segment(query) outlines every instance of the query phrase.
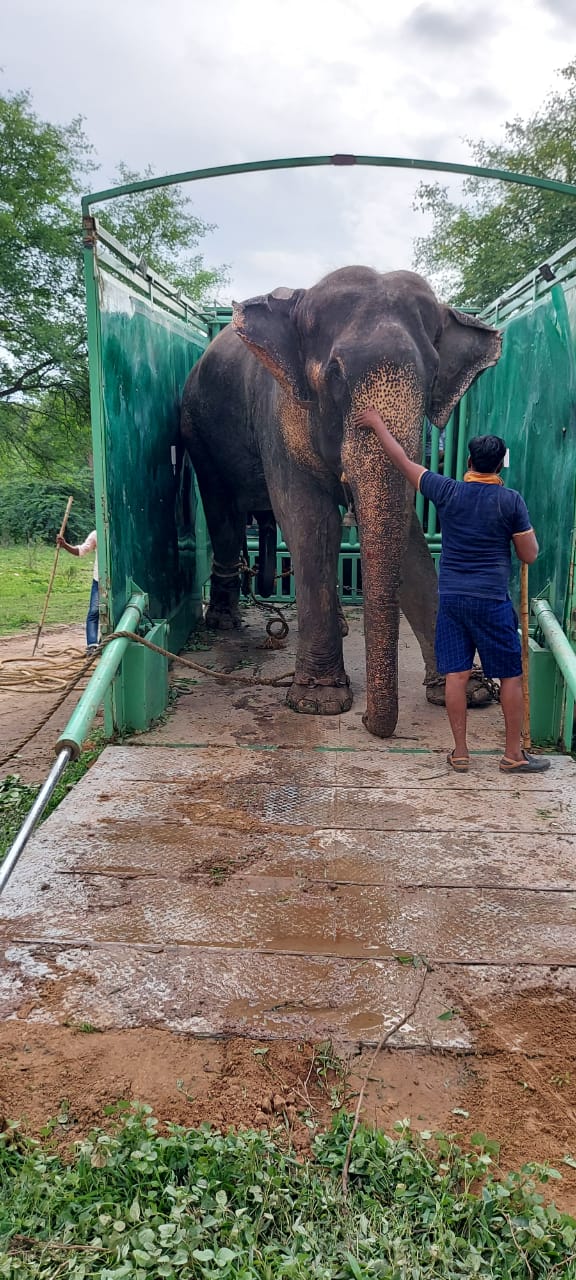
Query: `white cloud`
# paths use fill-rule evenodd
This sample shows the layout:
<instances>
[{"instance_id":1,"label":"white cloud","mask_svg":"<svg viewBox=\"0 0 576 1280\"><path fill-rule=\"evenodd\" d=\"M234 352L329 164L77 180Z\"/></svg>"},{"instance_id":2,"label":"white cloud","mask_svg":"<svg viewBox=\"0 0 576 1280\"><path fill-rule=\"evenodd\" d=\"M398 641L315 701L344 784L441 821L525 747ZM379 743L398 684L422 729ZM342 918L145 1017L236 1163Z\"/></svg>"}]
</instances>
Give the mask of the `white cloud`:
<instances>
[{"instance_id":1,"label":"white cloud","mask_svg":"<svg viewBox=\"0 0 576 1280\"><path fill-rule=\"evenodd\" d=\"M83 0L4 0L0 22L4 88L30 87L38 113L62 122L81 112L103 163L93 185L109 185L118 159L137 169L150 163L158 173L265 157L353 152L464 161L470 156L465 137L499 138L504 119L534 111L554 82L554 72L576 53L567 45L571 0L510 0L505 9L492 0L463 9L460 0L398 0L391 6L372 0L211 0L101 0L97 8ZM197 213L219 227L204 243L206 259L232 264L232 294L241 297L285 284L307 284L333 266L357 260L387 268L411 264L413 236L424 233L427 223L410 208L419 175L384 169L314 169L216 180L189 187Z\"/></svg>"}]
</instances>

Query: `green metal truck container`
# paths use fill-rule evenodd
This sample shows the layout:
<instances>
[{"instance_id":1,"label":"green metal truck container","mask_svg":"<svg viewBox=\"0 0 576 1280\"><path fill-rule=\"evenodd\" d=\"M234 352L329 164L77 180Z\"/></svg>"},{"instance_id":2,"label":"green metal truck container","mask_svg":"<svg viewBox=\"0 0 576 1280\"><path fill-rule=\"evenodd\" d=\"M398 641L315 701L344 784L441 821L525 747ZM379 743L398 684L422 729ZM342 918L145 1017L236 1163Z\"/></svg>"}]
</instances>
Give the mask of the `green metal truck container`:
<instances>
[{"instance_id":1,"label":"green metal truck container","mask_svg":"<svg viewBox=\"0 0 576 1280\"><path fill-rule=\"evenodd\" d=\"M575 191L562 183L464 166L390 158L339 156L260 162L176 175L84 197L84 243L97 531L99 544L102 634L111 634L135 588L148 595L148 638L176 653L201 616L203 595L210 571L210 547L196 480L178 441L179 401L187 374L215 334L232 319L229 308L199 308L100 227L92 212L95 203L145 186L251 170L326 163L363 163L446 170ZM505 437L511 454L505 482L524 492L543 550L530 575L530 595L545 599L571 650L576 639L575 554L576 414L576 239L548 260L548 272L536 268L482 314L487 321L501 326L505 334L502 359L463 398L443 434L423 423L422 458L428 466L460 479L465 468L468 438L489 430ZM575 688L542 633L550 628L542 610L531 640L532 735L534 743L572 745ZM145 729L167 706L168 660L132 644L106 699L107 730ZM361 603L360 551L356 527L345 521L339 569L340 590L347 604ZM433 557L438 560L441 544L435 513L418 497L417 507ZM289 569L289 552L278 533L278 573ZM291 579L286 575L279 582L278 599L292 599ZM257 547L248 544L252 560Z\"/></svg>"}]
</instances>

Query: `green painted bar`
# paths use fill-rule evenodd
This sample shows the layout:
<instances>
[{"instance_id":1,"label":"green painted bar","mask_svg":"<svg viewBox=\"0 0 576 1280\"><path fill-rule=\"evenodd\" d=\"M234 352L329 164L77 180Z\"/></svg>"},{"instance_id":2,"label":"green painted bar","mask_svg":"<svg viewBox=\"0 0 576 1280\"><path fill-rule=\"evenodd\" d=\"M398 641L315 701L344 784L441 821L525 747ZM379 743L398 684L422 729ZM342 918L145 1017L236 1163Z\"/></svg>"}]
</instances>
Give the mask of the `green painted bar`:
<instances>
[{"instance_id":1,"label":"green painted bar","mask_svg":"<svg viewBox=\"0 0 576 1280\"><path fill-rule=\"evenodd\" d=\"M424 496L419 492L417 492L415 501L416 507L416 512L422 526L424 519ZM421 458L421 463L425 466L426 452L427 420L425 417L422 425Z\"/></svg>"},{"instance_id":2,"label":"green painted bar","mask_svg":"<svg viewBox=\"0 0 576 1280\"><path fill-rule=\"evenodd\" d=\"M532 611L535 616L572 695L572 699L576 698L576 656L548 600L535 598L532 602Z\"/></svg>"},{"instance_id":3,"label":"green painted bar","mask_svg":"<svg viewBox=\"0 0 576 1280\"><path fill-rule=\"evenodd\" d=\"M119 667L127 647L131 643L128 638L122 637L109 642L104 649L93 674L63 732L57 740L56 752L69 747L73 759L77 759L81 752L82 745ZM144 592L138 591L133 594L127 607L119 620L117 630L136 632L143 615L148 607L148 597Z\"/></svg>"},{"instance_id":4,"label":"green painted bar","mask_svg":"<svg viewBox=\"0 0 576 1280\"><path fill-rule=\"evenodd\" d=\"M345 167L350 166L363 166L432 171L478 177L516 184L520 184L576 196L576 185L550 179L495 168L402 157L336 154L327 156L294 157L247 162L186 171L141 180L85 195L82 199L83 214L87 215L92 205L128 194L157 189L167 185L180 184L212 178L275 170L325 166Z\"/></svg>"},{"instance_id":5,"label":"green painted bar","mask_svg":"<svg viewBox=\"0 0 576 1280\"><path fill-rule=\"evenodd\" d=\"M566 692L563 721L563 746L567 753L573 751L574 735L574 716L576 701L574 694L569 687Z\"/></svg>"},{"instance_id":6,"label":"green painted bar","mask_svg":"<svg viewBox=\"0 0 576 1280\"><path fill-rule=\"evenodd\" d=\"M454 431L455 427L454 420L454 412L450 417L446 426L445 433L443 468L443 475L450 477L454 477Z\"/></svg>"},{"instance_id":7,"label":"green painted bar","mask_svg":"<svg viewBox=\"0 0 576 1280\"><path fill-rule=\"evenodd\" d=\"M439 460L440 432L436 427L432 427L430 447L430 458L429 469L437 474L439 470ZM437 513L435 505L429 501L428 508L427 536L430 540L437 534Z\"/></svg>"}]
</instances>

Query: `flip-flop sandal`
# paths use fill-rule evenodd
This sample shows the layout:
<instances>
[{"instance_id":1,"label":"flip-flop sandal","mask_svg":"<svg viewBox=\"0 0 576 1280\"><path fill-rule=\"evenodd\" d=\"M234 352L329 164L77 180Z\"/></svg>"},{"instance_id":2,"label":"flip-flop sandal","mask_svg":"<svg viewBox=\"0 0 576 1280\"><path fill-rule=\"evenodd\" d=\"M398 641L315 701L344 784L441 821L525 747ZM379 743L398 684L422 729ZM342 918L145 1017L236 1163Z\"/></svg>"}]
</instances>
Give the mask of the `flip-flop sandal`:
<instances>
[{"instance_id":1,"label":"flip-flop sandal","mask_svg":"<svg viewBox=\"0 0 576 1280\"><path fill-rule=\"evenodd\" d=\"M550 767L550 761L543 757L530 756L524 750L523 755L523 761L520 762L512 761L505 757L501 758L499 768L501 772L509 774L532 774L546 772Z\"/></svg>"},{"instance_id":2,"label":"flip-flop sandal","mask_svg":"<svg viewBox=\"0 0 576 1280\"><path fill-rule=\"evenodd\" d=\"M454 771L458 773L467 773L469 770L469 757L455 757L452 751L447 756L447 763L452 769Z\"/></svg>"}]
</instances>

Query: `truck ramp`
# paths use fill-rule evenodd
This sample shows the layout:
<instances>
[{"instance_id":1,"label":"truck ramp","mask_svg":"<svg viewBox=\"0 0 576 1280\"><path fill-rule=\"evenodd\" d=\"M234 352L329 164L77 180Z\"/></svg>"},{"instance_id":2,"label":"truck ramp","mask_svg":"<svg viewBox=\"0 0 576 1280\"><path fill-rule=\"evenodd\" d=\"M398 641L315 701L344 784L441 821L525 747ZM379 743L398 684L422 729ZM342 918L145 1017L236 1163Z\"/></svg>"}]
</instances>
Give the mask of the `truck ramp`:
<instances>
[{"instance_id":1,"label":"truck ramp","mask_svg":"<svg viewBox=\"0 0 576 1280\"><path fill-rule=\"evenodd\" d=\"M373 1045L399 1024L391 1043L401 1047L472 1051L478 1027L497 1005L525 992L576 993L576 766L570 757L555 756L550 771L539 778L501 776L497 768L504 734L498 706L470 712L471 771L465 776L448 772L445 757L451 741L444 710L426 704L420 650L403 624L400 649L400 720L395 738L379 742L362 727L365 682L361 617L353 613L344 651L356 698L352 711L340 718L299 717L283 705L283 690L186 680L176 669L177 702L165 722L146 735L105 749L98 761L35 835L0 902L0 1016L55 1026L89 1024L100 1029L151 1027L200 1036L239 1036ZM250 609L241 632L222 636L199 661L244 675L274 674L291 669L296 622L283 652L263 649L261 617Z\"/></svg>"}]
</instances>

